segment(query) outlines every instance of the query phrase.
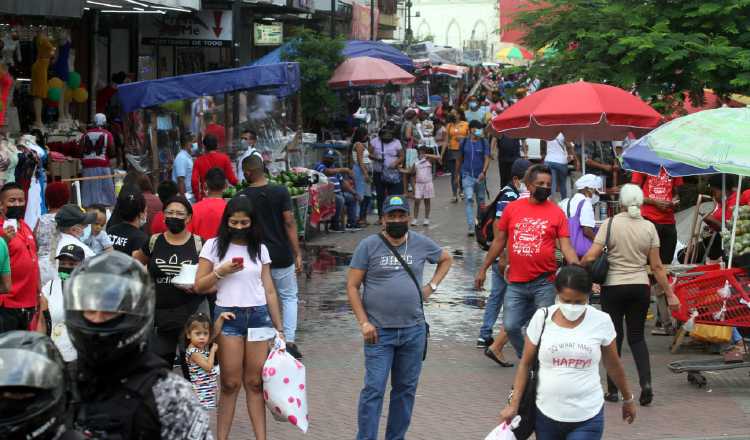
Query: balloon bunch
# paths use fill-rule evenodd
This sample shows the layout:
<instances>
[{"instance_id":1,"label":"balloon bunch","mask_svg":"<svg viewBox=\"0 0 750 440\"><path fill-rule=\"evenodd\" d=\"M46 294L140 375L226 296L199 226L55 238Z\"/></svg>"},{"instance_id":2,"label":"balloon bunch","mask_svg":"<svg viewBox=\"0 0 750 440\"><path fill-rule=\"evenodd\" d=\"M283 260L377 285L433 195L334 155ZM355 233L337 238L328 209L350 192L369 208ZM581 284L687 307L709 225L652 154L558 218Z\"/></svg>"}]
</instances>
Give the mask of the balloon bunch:
<instances>
[{"instance_id":1,"label":"balloon bunch","mask_svg":"<svg viewBox=\"0 0 750 440\"><path fill-rule=\"evenodd\" d=\"M48 83L48 99L53 102L59 102L64 95L66 101L72 100L77 103L83 103L87 101L89 97L89 93L88 92L81 82L81 75L77 72L71 71L69 74L67 84L63 82L60 78L55 77L50 79Z\"/></svg>"}]
</instances>

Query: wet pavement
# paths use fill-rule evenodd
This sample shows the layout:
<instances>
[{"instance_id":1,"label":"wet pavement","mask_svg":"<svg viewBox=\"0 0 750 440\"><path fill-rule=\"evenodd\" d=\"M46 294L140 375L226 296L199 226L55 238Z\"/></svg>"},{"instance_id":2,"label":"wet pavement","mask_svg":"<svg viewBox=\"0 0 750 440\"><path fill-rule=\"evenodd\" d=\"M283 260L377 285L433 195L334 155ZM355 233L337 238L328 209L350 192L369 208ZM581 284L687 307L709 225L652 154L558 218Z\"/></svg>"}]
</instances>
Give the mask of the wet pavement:
<instances>
[{"instance_id":1,"label":"wet pavement","mask_svg":"<svg viewBox=\"0 0 750 440\"><path fill-rule=\"evenodd\" d=\"M497 418L514 378L514 369L504 369L491 362L474 345L481 323L487 291L479 292L472 289L474 274L485 254L467 234L463 204L452 204L445 195L450 193L448 177L436 179L436 192L440 197L433 202L432 228L426 229L420 226L413 228L429 235L454 255L454 265L437 292L425 306L432 333L428 358L424 366L411 428L407 438L411 440L457 440L482 439L497 425ZM300 293L298 343L303 353L308 376L308 396L311 424L307 435L290 425L269 421L269 439L307 439L333 440L355 438L357 399L362 386L363 368L362 339L346 297L345 283L348 262L357 243L366 236L379 231L379 227L371 226L364 231L344 234L314 234L305 245L305 274L299 277ZM620 420L620 404L605 405L606 439L750 439L750 377L747 370L735 370L720 374L707 374L710 385L702 390L688 385L685 376L670 373L665 366L671 361L688 358L712 358L701 352L668 353L669 338L648 336L652 358L653 384L656 397L652 407L639 409L637 423L629 426ZM231 439L253 438L242 396L238 402ZM624 363L634 391L639 392L633 361L625 347ZM387 413L387 396L380 433L383 438ZM491 176L489 188L496 188L497 175L495 170ZM509 345L504 352L507 359L515 358ZM427 266L424 277L430 276L434 268Z\"/></svg>"}]
</instances>

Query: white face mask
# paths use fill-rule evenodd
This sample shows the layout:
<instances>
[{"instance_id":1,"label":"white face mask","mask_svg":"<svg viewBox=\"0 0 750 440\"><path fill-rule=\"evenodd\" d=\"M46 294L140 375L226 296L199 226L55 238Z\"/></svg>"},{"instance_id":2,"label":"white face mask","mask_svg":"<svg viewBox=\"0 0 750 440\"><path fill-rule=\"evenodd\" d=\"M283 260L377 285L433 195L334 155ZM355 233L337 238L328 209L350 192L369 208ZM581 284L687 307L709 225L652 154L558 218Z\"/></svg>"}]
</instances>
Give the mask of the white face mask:
<instances>
[{"instance_id":1,"label":"white face mask","mask_svg":"<svg viewBox=\"0 0 750 440\"><path fill-rule=\"evenodd\" d=\"M521 182L519 187L518 189L520 193L523 193L528 191L527 187L525 183Z\"/></svg>"},{"instance_id":2,"label":"white face mask","mask_svg":"<svg viewBox=\"0 0 750 440\"><path fill-rule=\"evenodd\" d=\"M591 201L592 205L597 205L595 204L599 203L600 199L599 195L596 193L594 193L591 197Z\"/></svg>"},{"instance_id":3,"label":"white face mask","mask_svg":"<svg viewBox=\"0 0 750 440\"><path fill-rule=\"evenodd\" d=\"M586 304L575 304L561 303L557 297L556 302L558 305L561 312L566 320L573 322L579 319L583 314L586 310Z\"/></svg>"}]
</instances>

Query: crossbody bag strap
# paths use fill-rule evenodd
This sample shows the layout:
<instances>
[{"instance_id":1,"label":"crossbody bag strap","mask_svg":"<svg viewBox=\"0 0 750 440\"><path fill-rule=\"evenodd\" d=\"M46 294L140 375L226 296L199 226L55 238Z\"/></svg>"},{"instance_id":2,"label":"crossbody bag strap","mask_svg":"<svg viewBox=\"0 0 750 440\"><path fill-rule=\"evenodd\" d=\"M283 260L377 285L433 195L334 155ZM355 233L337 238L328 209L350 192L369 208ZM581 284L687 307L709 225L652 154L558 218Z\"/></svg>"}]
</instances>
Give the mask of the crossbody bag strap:
<instances>
[{"instance_id":1,"label":"crossbody bag strap","mask_svg":"<svg viewBox=\"0 0 750 440\"><path fill-rule=\"evenodd\" d=\"M614 217L613 216L610 220L607 231L605 242L605 249L609 250L610 237L613 226Z\"/></svg>"},{"instance_id":2,"label":"crossbody bag strap","mask_svg":"<svg viewBox=\"0 0 750 440\"><path fill-rule=\"evenodd\" d=\"M545 330L546 326L546 321L548 317L548 313L549 311L548 307L544 307L544 314L543 325L540 334L538 342L536 346L535 361L535 365L538 371L539 365L539 361L538 356L541 344L542 336Z\"/></svg>"},{"instance_id":3,"label":"crossbody bag strap","mask_svg":"<svg viewBox=\"0 0 750 440\"><path fill-rule=\"evenodd\" d=\"M415 284L420 301L420 306L424 314L422 290L417 280L415 275L409 266L404 260L402 256L398 253L397 249L391 244L383 234L378 234L379 237L397 259Z\"/></svg>"}]
</instances>

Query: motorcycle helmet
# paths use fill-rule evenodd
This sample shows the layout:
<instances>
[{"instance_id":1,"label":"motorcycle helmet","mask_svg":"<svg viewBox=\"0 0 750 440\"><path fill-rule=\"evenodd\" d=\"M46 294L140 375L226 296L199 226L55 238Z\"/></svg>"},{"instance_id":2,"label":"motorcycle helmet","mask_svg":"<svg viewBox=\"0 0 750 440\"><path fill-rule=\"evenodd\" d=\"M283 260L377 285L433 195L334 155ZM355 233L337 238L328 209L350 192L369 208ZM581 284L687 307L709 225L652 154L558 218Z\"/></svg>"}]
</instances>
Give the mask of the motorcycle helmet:
<instances>
[{"instance_id":1,"label":"motorcycle helmet","mask_svg":"<svg viewBox=\"0 0 750 440\"><path fill-rule=\"evenodd\" d=\"M155 303L155 290L150 277L142 264L128 255L118 252L112 252L93 257L87 260L73 271L65 285L63 291L66 325L70 338L78 353L78 359L86 367L97 370L116 365L118 361L129 355L137 354L144 351L153 324Z\"/></svg>"},{"instance_id":2,"label":"motorcycle helmet","mask_svg":"<svg viewBox=\"0 0 750 440\"><path fill-rule=\"evenodd\" d=\"M65 429L65 414L67 406L67 382L62 357L50 338L40 333L24 331L12 331L0 335L0 438L7 440L47 440L57 439Z\"/></svg>"}]
</instances>

